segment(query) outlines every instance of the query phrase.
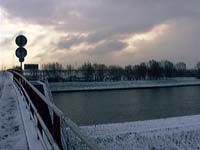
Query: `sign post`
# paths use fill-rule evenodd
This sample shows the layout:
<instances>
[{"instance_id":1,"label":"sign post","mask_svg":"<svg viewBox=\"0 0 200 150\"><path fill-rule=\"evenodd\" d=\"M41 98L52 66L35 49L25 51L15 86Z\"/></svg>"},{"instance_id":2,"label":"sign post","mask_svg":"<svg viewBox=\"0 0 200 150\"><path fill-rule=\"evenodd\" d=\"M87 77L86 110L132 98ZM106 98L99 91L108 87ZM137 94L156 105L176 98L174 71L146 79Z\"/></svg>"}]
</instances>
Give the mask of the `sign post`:
<instances>
[{"instance_id":1,"label":"sign post","mask_svg":"<svg viewBox=\"0 0 200 150\"><path fill-rule=\"evenodd\" d=\"M19 59L20 65L21 74L23 74L22 67L22 63L24 62L24 58L25 58L27 54L27 50L23 47L27 44L27 38L25 36L21 35L20 35L18 36L17 36L15 41L16 43L19 47L16 49L15 54Z\"/></svg>"}]
</instances>

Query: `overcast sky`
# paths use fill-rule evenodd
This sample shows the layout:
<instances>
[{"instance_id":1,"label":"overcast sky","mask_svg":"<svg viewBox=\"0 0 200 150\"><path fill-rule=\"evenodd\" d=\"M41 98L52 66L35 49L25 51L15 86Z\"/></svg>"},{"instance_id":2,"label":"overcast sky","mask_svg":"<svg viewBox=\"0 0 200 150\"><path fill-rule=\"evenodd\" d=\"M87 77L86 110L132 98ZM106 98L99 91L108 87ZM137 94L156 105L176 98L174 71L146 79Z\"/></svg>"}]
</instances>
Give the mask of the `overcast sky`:
<instances>
[{"instance_id":1,"label":"overcast sky","mask_svg":"<svg viewBox=\"0 0 200 150\"><path fill-rule=\"evenodd\" d=\"M14 54L17 47L14 42L15 39L18 34L24 34L28 39L28 44L25 46L29 53L25 59L25 63L37 63L41 64L51 62L59 62L65 64L69 64L78 65L86 61L90 61L100 63L126 65L139 63L143 61L147 61L151 59L162 60L168 59L174 62L182 61L186 62L188 66L194 66L200 59L200 0L0 0L0 63L10 67L19 63Z\"/></svg>"}]
</instances>

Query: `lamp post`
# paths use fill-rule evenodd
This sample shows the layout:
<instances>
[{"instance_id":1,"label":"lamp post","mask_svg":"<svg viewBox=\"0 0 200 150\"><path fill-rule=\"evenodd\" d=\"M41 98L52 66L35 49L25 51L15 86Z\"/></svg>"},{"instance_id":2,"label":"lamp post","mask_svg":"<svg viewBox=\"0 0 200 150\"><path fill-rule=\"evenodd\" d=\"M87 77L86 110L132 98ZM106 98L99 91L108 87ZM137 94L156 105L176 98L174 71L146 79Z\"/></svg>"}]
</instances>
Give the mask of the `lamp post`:
<instances>
[{"instance_id":1,"label":"lamp post","mask_svg":"<svg viewBox=\"0 0 200 150\"><path fill-rule=\"evenodd\" d=\"M18 58L19 58L20 66L21 74L23 74L22 68L22 64L24 61L25 56L27 55L27 51L24 47L27 43L27 39L24 35L21 35L17 36L15 41L18 46L20 46L16 49L15 53Z\"/></svg>"}]
</instances>

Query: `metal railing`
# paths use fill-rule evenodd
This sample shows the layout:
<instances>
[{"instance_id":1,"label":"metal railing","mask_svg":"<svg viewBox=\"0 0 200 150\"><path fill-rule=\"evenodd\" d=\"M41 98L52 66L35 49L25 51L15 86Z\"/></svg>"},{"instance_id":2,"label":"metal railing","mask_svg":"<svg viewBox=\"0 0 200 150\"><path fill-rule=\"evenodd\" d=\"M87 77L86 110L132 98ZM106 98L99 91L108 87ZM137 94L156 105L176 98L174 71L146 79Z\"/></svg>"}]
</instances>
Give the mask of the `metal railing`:
<instances>
[{"instance_id":1,"label":"metal railing","mask_svg":"<svg viewBox=\"0 0 200 150\"><path fill-rule=\"evenodd\" d=\"M97 150L99 149L95 142L83 133L79 127L49 100L43 95L27 80L20 74L12 71L13 75L13 77L18 86L22 92L25 98L27 105L28 106L32 116L35 118L37 127L39 130L40 134L42 138L46 136L47 139L53 150L54 149L59 149L80 150Z\"/></svg>"}]
</instances>

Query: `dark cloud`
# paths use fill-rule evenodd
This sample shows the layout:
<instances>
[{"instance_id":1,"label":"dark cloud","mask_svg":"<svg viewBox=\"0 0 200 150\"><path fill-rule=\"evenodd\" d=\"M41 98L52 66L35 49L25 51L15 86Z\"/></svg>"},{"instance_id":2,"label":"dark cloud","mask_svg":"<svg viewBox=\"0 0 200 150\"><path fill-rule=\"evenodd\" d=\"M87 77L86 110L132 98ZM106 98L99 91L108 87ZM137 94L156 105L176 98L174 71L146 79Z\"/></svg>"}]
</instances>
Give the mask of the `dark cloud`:
<instances>
[{"instance_id":1,"label":"dark cloud","mask_svg":"<svg viewBox=\"0 0 200 150\"><path fill-rule=\"evenodd\" d=\"M84 52L90 55L104 55L108 53L115 52L119 51L127 47L127 43L126 43L119 41L106 41L98 45L94 48L90 49Z\"/></svg>"},{"instance_id":2,"label":"dark cloud","mask_svg":"<svg viewBox=\"0 0 200 150\"><path fill-rule=\"evenodd\" d=\"M85 37L81 35L68 35L70 36L65 36L60 38L57 42L58 43L54 43L54 44L57 49L66 50L64 49L69 49L73 46L75 45L79 45L81 43L85 41Z\"/></svg>"},{"instance_id":3,"label":"dark cloud","mask_svg":"<svg viewBox=\"0 0 200 150\"><path fill-rule=\"evenodd\" d=\"M100 42L101 41L106 40L112 37L112 34L108 32L102 32L104 31L100 32L96 32L89 34L85 40L86 42L91 44Z\"/></svg>"},{"instance_id":4,"label":"dark cloud","mask_svg":"<svg viewBox=\"0 0 200 150\"><path fill-rule=\"evenodd\" d=\"M151 59L158 59L156 60L166 59L171 60L175 62L182 61L186 62L189 67L193 67L200 59L200 44L199 40L200 30L199 31L200 21L198 20L194 21L193 19L183 19L179 21L172 24L169 30L160 38L155 41L157 42L145 42L143 41L139 43L137 43L138 50L136 54L136 59L135 57L136 62L141 60L145 61Z\"/></svg>"},{"instance_id":5,"label":"dark cloud","mask_svg":"<svg viewBox=\"0 0 200 150\"><path fill-rule=\"evenodd\" d=\"M86 43L94 46L94 49L85 50L83 53L90 55L98 55L123 50L128 44L119 41L130 34L145 32L160 24L174 22L178 22L178 26L182 26L180 31L178 27L172 29L172 31L168 33L160 39L151 43L143 41L137 45L139 50L134 56L135 58L139 52L141 57L139 57L134 60L156 57L156 58L163 57L173 57L174 60L188 57L191 59L196 57L198 53L197 49L200 49L199 35L199 25L198 21L200 18L200 0L83 0L14 0L0 0L0 6L8 15L12 19L18 18L22 21L46 26L50 26L54 29L62 33L67 33L69 34L75 32L76 35L62 37L57 41L52 44L58 49L69 49L73 46L78 45L82 43ZM125 61L127 61L128 55L121 58ZM89 34L85 37L78 33L84 33Z\"/></svg>"},{"instance_id":6,"label":"dark cloud","mask_svg":"<svg viewBox=\"0 0 200 150\"><path fill-rule=\"evenodd\" d=\"M37 0L29 0L31 1L23 0L7 0L9 1L0 0L0 5L2 9L6 10L6 13L7 11L9 17L14 18L20 18L26 21L45 24L49 23L50 25L53 21L52 18L54 15L55 11L56 1L54 0L43 0L45 1Z\"/></svg>"},{"instance_id":7,"label":"dark cloud","mask_svg":"<svg viewBox=\"0 0 200 150\"><path fill-rule=\"evenodd\" d=\"M82 43L85 43L89 45L95 44L99 44L97 43L107 40L109 41L106 43L105 41L104 44L112 43L113 42L113 44L115 39L118 40L118 37L115 37L110 34L111 33L97 32L94 33L91 33L87 35L78 34L74 35L75 34L68 34L70 35L60 37L56 42L52 41L52 43L57 49L66 50L71 50L69 49L73 46L76 46ZM112 42L110 42L111 40Z\"/></svg>"},{"instance_id":8,"label":"dark cloud","mask_svg":"<svg viewBox=\"0 0 200 150\"><path fill-rule=\"evenodd\" d=\"M89 54L95 55L108 53L121 50L127 47L127 43L112 39L113 38L107 38L107 40L105 40L105 39L107 35L101 35L103 34L97 35L99 34L93 34L93 33L86 36L80 35L70 35L59 38L59 39L56 43L54 42L51 43L54 45L55 49L62 50L69 50L72 48L70 47L76 46L82 43L85 43L91 45L91 44L95 44L94 48L89 49L85 51L88 55ZM99 43L100 42L102 43Z\"/></svg>"},{"instance_id":9,"label":"dark cloud","mask_svg":"<svg viewBox=\"0 0 200 150\"><path fill-rule=\"evenodd\" d=\"M79 0L41 0L4 0L0 0L2 8L6 10L10 16L21 18L29 21L47 25L52 25L56 28L67 32L72 31L103 32L101 31L107 32L108 31L113 33L111 34L121 33L140 32L145 31L162 22L168 20L173 19L177 19L183 17L199 16L199 9L200 1L196 0L176 0L172 1L158 0L87 0L83 1Z\"/></svg>"}]
</instances>

